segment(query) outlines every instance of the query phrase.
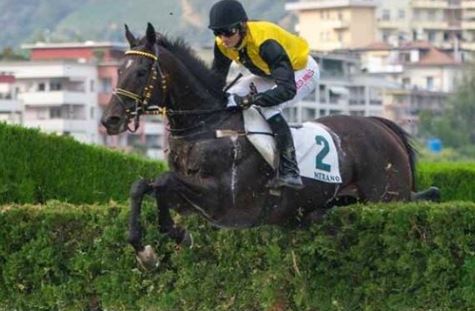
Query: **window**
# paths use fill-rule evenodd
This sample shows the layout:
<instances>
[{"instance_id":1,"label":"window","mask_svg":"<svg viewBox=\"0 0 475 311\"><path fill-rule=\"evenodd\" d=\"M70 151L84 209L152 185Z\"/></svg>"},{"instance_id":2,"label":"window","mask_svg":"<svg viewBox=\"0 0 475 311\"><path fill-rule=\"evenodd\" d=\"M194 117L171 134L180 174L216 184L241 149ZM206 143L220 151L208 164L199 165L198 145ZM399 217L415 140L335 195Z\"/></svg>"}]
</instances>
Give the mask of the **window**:
<instances>
[{"instance_id":1,"label":"window","mask_svg":"<svg viewBox=\"0 0 475 311\"><path fill-rule=\"evenodd\" d=\"M382 20L385 21L389 21L391 19L390 16L390 10L386 9L384 9L382 13Z\"/></svg>"},{"instance_id":2,"label":"window","mask_svg":"<svg viewBox=\"0 0 475 311\"><path fill-rule=\"evenodd\" d=\"M405 11L404 9L400 9L398 12L398 18L402 20L406 19L405 18Z\"/></svg>"},{"instance_id":3,"label":"window","mask_svg":"<svg viewBox=\"0 0 475 311\"><path fill-rule=\"evenodd\" d=\"M95 82L94 80L90 80L90 92L95 92Z\"/></svg>"},{"instance_id":4,"label":"window","mask_svg":"<svg viewBox=\"0 0 475 311\"><path fill-rule=\"evenodd\" d=\"M112 92L112 79L110 78L103 78L101 79L100 80L100 87L99 91L103 93L108 93Z\"/></svg>"},{"instance_id":5,"label":"window","mask_svg":"<svg viewBox=\"0 0 475 311\"><path fill-rule=\"evenodd\" d=\"M444 32L443 35L443 40L447 42L448 41L450 41L450 33L448 32Z\"/></svg>"},{"instance_id":6,"label":"window","mask_svg":"<svg viewBox=\"0 0 475 311\"><path fill-rule=\"evenodd\" d=\"M426 80L426 86L428 90L432 90L434 87L434 78L432 77L427 77Z\"/></svg>"},{"instance_id":7,"label":"window","mask_svg":"<svg viewBox=\"0 0 475 311\"><path fill-rule=\"evenodd\" d=\"M61 117L61 107L51 107L49 111L50 113L50 119L60 119Z\"/></svg>"},{"instance_id":8,"label":"window","mask_svg":"<svg viewBox=\"0 0 475 311\"><path fill-rule=\"evenodd\" d=\"M46 90L46 88L45 83L39 83L37 89L38 91L42 92Z\"/></svg>"},{"instance_id":9,"label":"window","mask_svg":"<svg viewBox=\"0 0 475 311\"><path fill-rule=\"evenodd\" d=\"M429 42L434 42L435 40L436 35L435 31L430 31L427 33L428 39Z\"/></svg>"},{"instance_id":10,"label":"window","mask_svg":"<svg viewBox=\"0 0 475 311\"><path fill-rule=\"evenodd\" d=\"M61 82L57 81L51 81L50 84L50 91L58 91L62 90L62 86Z\"/></svg>"},{"instance_id":11,"label":"window","mask_svg":"<svg viewBox=\"0 0 475 311\"><path fill-rule=\"evenodd\" d=\"M428 14L427 16L429 21L434 21L436 18L436 12L434 10L430 10L429 12L428 10Z\"/></svg>"}]
</instances>

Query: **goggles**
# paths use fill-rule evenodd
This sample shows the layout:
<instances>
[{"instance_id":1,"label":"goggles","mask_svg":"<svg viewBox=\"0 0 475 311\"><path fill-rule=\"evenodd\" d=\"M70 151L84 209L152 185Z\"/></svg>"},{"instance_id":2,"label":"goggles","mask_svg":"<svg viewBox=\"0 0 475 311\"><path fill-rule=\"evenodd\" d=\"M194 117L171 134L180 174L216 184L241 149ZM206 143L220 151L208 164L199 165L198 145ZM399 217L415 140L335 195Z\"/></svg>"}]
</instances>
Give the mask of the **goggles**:
<instances>
[{"instance_id":1,"label":"goggles","mask_svg":"<svg viewBox=\"0 0 475 311\"><path fill-rule=\"evenodd\" d=\"M238 27L231 27L233 28L221 29L217 29L213 31L213 32L215 36L219 36L230 37L238 33L239 29Z\"/></svg>"}]
</instances>

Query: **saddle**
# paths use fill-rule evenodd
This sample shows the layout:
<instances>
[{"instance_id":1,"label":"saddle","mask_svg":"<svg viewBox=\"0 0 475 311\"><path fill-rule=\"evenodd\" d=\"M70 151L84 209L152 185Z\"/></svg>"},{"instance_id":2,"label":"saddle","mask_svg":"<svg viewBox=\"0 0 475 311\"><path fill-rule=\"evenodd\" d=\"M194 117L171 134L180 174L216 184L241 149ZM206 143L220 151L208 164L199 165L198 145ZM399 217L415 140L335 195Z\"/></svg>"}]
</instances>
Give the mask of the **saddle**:
<instances>
[{"instance_id":1,"label":"saddle","mask_svg":"<svg viewBox=\"0 0 475 311\"><path fill-rule=\"evenodd\" d=\"M328 183L333 183L337 184L342 182L339 166L340 163L338 154L341 149L338 136L323 124L316 122L305 122L299 127L291 127L292 136L294 140L297 160L301 176ZM272 168L276 170L276 164L277 150L273 134L267 122L256 107L254 106L242 111L244 120L245 133L246 137ZM222 130L217 130L217 137L232 136L232 134Z\"/></svg>"}]
</instances>

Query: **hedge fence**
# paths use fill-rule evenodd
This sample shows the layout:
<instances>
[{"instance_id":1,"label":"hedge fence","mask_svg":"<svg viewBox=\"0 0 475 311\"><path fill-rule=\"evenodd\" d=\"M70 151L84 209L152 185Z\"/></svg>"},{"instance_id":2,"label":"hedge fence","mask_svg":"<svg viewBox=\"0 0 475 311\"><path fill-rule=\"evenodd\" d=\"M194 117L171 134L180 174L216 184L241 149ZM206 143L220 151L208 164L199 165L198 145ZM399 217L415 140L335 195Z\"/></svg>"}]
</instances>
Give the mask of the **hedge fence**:
<instances>
[{"instance_id":1,"label":"hedge fence","mask_svg":"<svg viewBox=\"0 0 475 311\"><path fill-rule=\"evenodd\" d=\"M438 186L441 190L443 201L463 200L475 202L475 162L436 163L426 163L422 162L417 165L418 173L416 183L419 189L423 189L433 185Z\"/></svg>"},{"instance_id":2,"label":"hedge fence","mask_svg":"<svg viewBox=\"0 0 475 311\"><path fill-rule=\"evenodd\" d=\"M105 203L111 199L123 202L127 201L130 184L141 176L151 178L156 176L166 168L164 162L152 161L113 151L101 147L82 144L69 138L43 134L38 131L4 124L0 123L0 204L11 203L43 203L51 199L80 204ZM423 189L431 185L435 185L441 188L443 201L460 200L475 201L475 163L419 163L418 168L418 188Z\"/></svg>"},{"instance_id":3,"label":"hedge fence","mask_svg":"<svg viewBox=\"0 0 475 311\"><path fill-rule=\"evenodd\" d=\"M213 229L197 217L178 220L188 226L195 238L194 248L177 250L174 244L157 234L154 209L149 202L144 209L144 224L148 231L146 242L154 244L162 261L156 271L146 272L137 267L132 248L126 244L127 208L122 205L90 205L76 206L54 201L42 206L22 205L4 206L0 212L0 310L96 310L100 307L104 310L382 310L475 310L475 202L396 204L345 207L333 210L323 222L301 231L266 227L238 231Z\"/></svg>"},{"instance_id":4,"label":"hedge fence","mask_svg":"<svg viewBox=\"0 0 475 311\"><path fill-rule=\"evenodd\" d=\"M0 122L0 205L11 202L22 203L42 203L52 199L75 203L94 203L107 202L111 199L125 202L128 197L130 184L141 176L152 177L156 175L165 168L164 162L151 161L109 150L101 147L82 144L70 138L43 134L38 131L4 124Z\"/></svg>"}]
</instances>

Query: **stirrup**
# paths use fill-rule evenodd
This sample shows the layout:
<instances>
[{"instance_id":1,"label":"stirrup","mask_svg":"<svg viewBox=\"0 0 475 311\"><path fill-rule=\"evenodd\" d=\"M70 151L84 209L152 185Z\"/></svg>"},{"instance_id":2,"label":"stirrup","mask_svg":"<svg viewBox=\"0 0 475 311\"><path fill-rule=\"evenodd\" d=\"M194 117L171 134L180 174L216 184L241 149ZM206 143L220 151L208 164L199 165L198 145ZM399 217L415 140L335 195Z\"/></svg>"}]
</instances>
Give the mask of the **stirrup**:
<instances>
[{"instance_id":1,"label":"stirrup","mask_svg":"<svg viewBox=\"0 0 475 311\"><path fill-rule=\"evenodd\" d=\"M302 181L300 176L294 178L292 177L288 177L276 176L267 183L266 187L273 189L278 189L282 187L286 187L298 190L300 190L304 188ZM288 180L290 179L295 179L293 180Z\"/></svg>"}]
</instances>

